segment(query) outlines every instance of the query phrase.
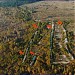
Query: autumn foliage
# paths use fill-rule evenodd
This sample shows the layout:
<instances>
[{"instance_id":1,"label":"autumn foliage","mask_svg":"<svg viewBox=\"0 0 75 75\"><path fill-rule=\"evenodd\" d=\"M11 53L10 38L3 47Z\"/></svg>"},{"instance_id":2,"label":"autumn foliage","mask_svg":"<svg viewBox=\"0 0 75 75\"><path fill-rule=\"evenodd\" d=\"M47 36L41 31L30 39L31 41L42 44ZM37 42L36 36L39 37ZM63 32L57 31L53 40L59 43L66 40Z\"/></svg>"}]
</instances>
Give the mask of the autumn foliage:
<instances>
[{"instance_id":1,"label":"autumn foliage","mask_svg":"<svg viewBox=\"0 0 75 75\"><path fill-rule=\"evenodd\" d=\"M36 54L34 52L30 51L30 54L32 55Z\"/></svg>"},{"instance_id":2,"label":"autumn foliage","mask_svg":"<svg viewBox=\"0 0 75 75\"><path fill-rule=\"evenodd\" d=\"M60 25L64 24L61 22L63 21L58 20L57 24Z\"/></svg>"},{"instance_id":3,"label":"autumn foliage","mask_svg":"<svg viewBox=\"0 0 75 75\"><path fill-rule=\"evenodd\" d=\"M35 28L38 28L37 24L33 24L34 29Z\"/></svg>"},{"instance_id":4,"label":"autumn foliage","mask_svg":"<svg viewBox=\"0 0 75 75\"><path fill-rule=\"evenodd\" d=\"M53 27L51 25L47 25L47 28L50 29Z\"/></svg>"},{"instance_id":5,"label":"autumn foliage","mask_svg":"<svg viewBox=\"0 0 75 75\"><path fill-rule=\"evenodd\" d=\"M24 55L24 52L20 50L19 53L20 55Z\"/></svg>"}]
</instances>

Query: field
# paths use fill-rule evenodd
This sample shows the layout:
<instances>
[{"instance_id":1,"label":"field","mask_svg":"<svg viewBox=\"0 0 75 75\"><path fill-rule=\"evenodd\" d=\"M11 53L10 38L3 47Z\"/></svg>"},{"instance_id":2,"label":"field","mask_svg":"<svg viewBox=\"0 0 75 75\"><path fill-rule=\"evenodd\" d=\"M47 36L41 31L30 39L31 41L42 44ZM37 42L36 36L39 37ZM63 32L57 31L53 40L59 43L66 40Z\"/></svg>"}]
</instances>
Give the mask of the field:
<instances>
[{"instance_id":1,"label":"field","mask_svg":"<svg viewBox=\"0 0 75 75\"><path fill-rule=\"evenodd\" d=\"M74 75L75 71L75 2L73 1L52 1L39 1L41 2L29 3L31 4L26 4L16 7L0 7L0 65L0 74L6 74L11 75L9 74L18 75L25 73L30 74L41 74L39 75L47 74L51 74ZM60 64L56 64L59 61ZM67 63L68 64L63 64L63 63ZM55 64L53 64L54 62Z\"/></svg>"},{"instance_id":2,"label":"field","mask_svg":"<svg viewBox=\"0 0 75 75\"><path fill-rule=\"evenodd\" d=\"M34 19L37 19L38 18L42 20L42 19L46 19L48 17L49 19L49 16L53 18L54 19L60 19L65 20L63 19L68 20L72 20L73 22L71 25L71 29L72 27L74 31L74 27L75 23L74 21L75 17L75 5L74 1L55 1L57 2L51 1L43 1L34 3L31 4L23 5L23 9L25 5L26 6L33 10L35 10L36 13L33 13L32 15ZM70 27L69 26L69 28L70 28Z\"/></svg>"}]
</instances>

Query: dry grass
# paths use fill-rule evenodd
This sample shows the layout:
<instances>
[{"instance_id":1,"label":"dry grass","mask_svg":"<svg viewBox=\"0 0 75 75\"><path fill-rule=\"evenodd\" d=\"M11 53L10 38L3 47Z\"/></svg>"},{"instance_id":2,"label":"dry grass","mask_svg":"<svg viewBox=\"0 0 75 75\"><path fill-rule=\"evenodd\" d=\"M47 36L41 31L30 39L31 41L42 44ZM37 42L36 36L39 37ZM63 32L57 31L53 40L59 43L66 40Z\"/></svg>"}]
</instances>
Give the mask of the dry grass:
<instances>
[{"instance_id":1,"label":"dry grass","mask_svg":"<svg viewBox=\"0 0 75 75\"><path fill-rule=\"evenodd\" d=\"M68 29L71 30L75 31L74 28L75 30L75 1L43 1L34 3L30 4L24 5L22 7L23 9L26 5L28 8L32 8L36 11L38 12L35 13L31 15L35 18L35 19L40 18L40 19L45 18L49 16L52 16L54 18L52 19L57 19L68 20L72 20L73 21L70 25L69 23Z\"/></svg>"}]
</instances>

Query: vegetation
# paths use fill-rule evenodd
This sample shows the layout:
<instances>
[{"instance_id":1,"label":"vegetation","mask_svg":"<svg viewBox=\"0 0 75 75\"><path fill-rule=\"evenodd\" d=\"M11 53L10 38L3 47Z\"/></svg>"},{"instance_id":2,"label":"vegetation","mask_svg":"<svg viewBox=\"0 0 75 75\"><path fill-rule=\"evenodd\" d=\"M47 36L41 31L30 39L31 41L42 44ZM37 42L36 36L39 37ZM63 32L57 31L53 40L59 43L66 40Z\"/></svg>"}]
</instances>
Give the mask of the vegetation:
<instances>
[{"instance_id":1,"label":"vegetation","mask_svg":"<svg viewBox=\"0 0 75 75\"><path fill-rule=\"evenodd\" d=\"M36 15L34 14L39 13L34 10L34 8L30 10L28 7L23 8L19 7L12 8L10 7L8 8L0 8L0 15L1 19L0 24L0 75L2 74L4 75L6 74L11 75L18 75L26 73L29 74L51 74L68 75L74 75L75 71L75 60L70 61L70 63L66 64L58 64L56 65L51 63L50 61L51 61L50 57L51 53L50 48L50 40L51 26L48 30L47 25L51 24L52 21L50 20L40 21L36 21L36 17L33 21L33 15ZM72 53L75 55L75 49L74 51L75 46L74 41L74 33L73 31L69 31L67 30L67 26L72 22L68 20L66 20L64 21L63 22L64 27L67 31L67 36L62 32L64 39L63 37L61 41L64 42L65 37L67 37L69 42L67 44ZM55 61L56 58L59 59L58 56L63 53L64 54L68 57L68 54L66 50L64 44L63 46L59 51L57 47L54 42L53 46L55 47L52 52L54 55L53 61ZM29 49L26 60L22 64L24 56L26 52L26 51L28 47ZM34 56L36 56L36 59L32 66L31 64L32 62ZM57 24L55 23L59 20L58 19L54 19L54 23ZM58 40L54 39L53 39L55 43ZM32 54L30 54L30 51L34 53ZM36 26L32 25L35 24ZM37 32L37 33L34 32L38 31ZM33 42L32 43L32 44L29 43ZM61 26L60 27L61 29Z\"/></svg>"}]
</instances>

